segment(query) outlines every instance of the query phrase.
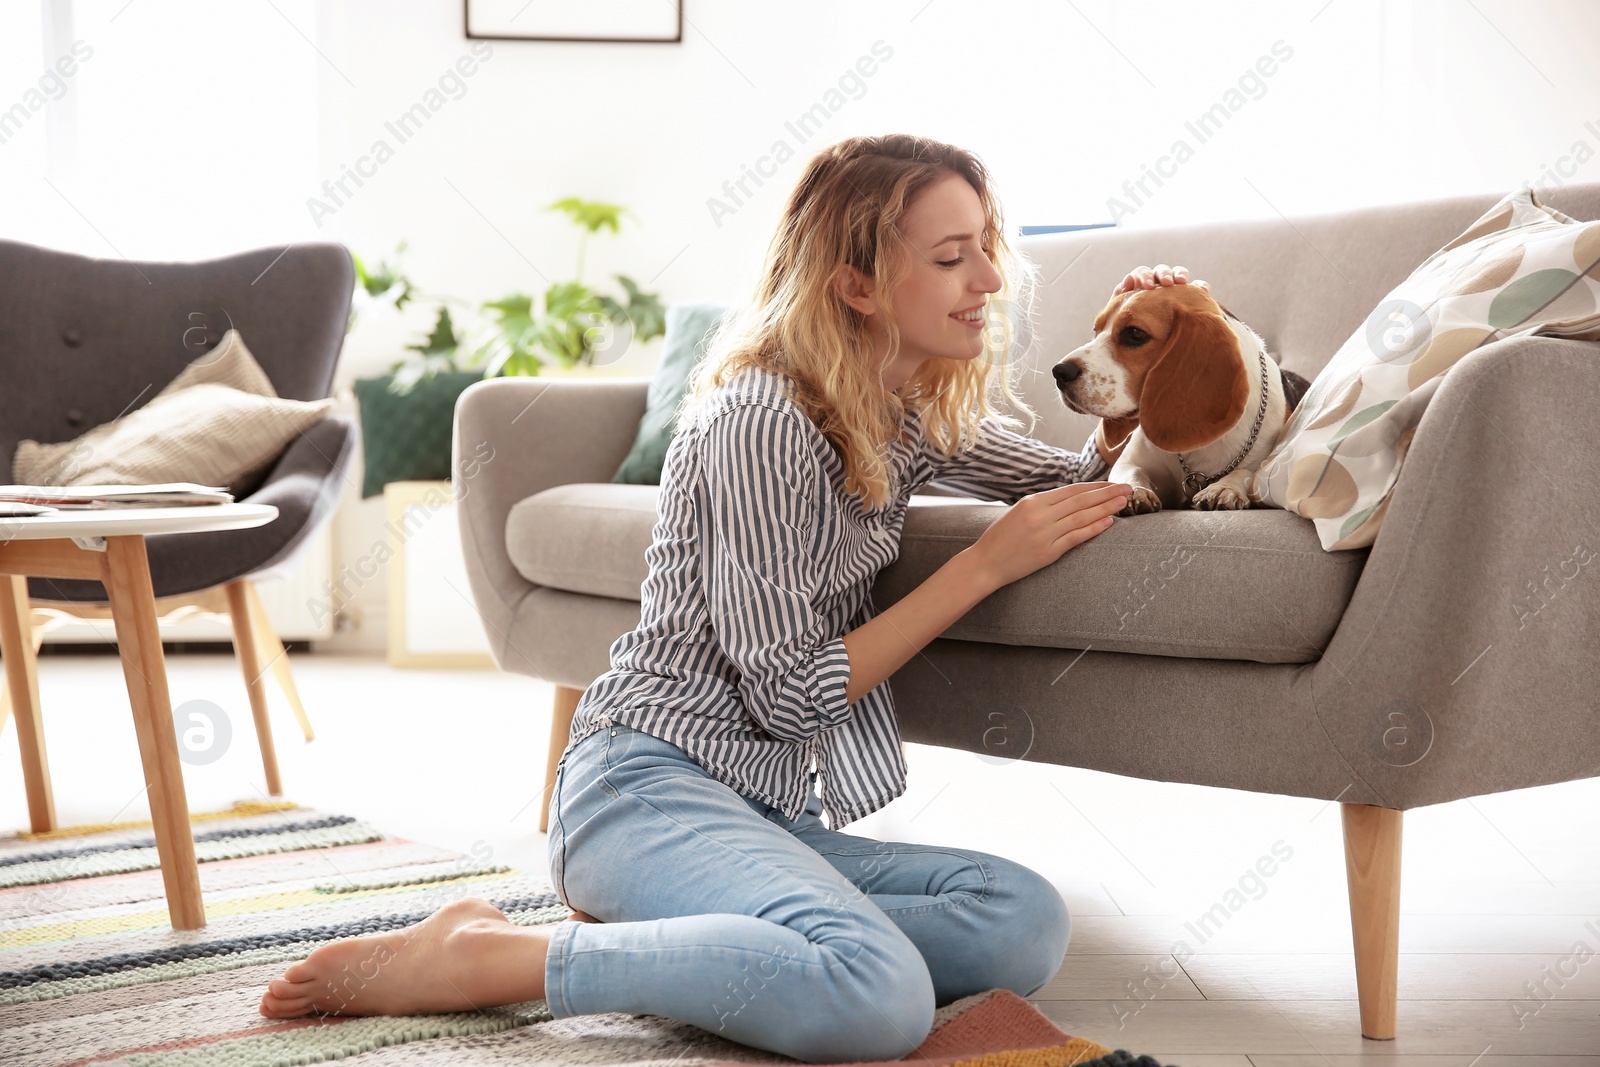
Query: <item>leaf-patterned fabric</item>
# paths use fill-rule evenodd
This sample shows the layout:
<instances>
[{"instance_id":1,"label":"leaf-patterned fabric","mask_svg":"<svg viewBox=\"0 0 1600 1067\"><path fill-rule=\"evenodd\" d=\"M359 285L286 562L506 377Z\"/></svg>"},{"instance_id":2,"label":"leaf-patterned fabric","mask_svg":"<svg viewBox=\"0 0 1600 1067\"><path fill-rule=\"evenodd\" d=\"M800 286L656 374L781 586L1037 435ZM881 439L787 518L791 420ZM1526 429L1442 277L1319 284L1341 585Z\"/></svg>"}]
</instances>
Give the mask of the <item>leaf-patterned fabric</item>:
<instances>
[{"instance_id":1,"label":"leaf-patterned fabric","mask_svg":"<svg viewBox=\"0 0 1600 1067\"><path fill-rule=\"evenodd\" d=\"M1313 519L1323 548L1329 551L1365 547L1375 540L1407 450L1428 403L1452 366L1480 347L1515 335L1540 334L1600 341L1600 222L1580 222L1540 203L1532 187L1525 186L1502 199L1467 230L1421 264L1374 309L1317 376L1255 476L1254 494L1260 501Z\"/></svg>"}]
</instances>

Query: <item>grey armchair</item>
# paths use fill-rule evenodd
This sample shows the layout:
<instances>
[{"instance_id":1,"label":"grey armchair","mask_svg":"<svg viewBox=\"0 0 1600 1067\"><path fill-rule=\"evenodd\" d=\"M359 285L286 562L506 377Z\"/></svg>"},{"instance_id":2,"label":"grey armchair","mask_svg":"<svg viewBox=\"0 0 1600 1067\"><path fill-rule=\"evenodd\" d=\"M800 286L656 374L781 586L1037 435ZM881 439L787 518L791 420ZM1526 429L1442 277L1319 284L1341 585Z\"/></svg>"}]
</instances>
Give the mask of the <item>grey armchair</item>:
<instances>
[{"instance_id":1,"label":"grey armchair","mask_svg":"<svg viewBox=\"0 0 1600 1067\"><path fill-rule=\"evenodd\" d=\"M904 740L982 752L996 711L1009 715L1010 741L1034 760L1152 779L1306 797L1341 803L1362 1032L1373 1039L1395 1036L1402 811L1427 804L1600 775L1599 614L1592 592L1545 590L1553 571L1592 541L1600 489L1600 445L1585 433L1600 402L1600 345L1523 337L1484 346L1451 369L1416 432L1377 542L1369 549L1325 553L1307 519L1273 508L1220 513L1180 510L1133 517L978 605L890 679ZM609 483L644 414L648 381L499 379L472 385L457 402L455 436L459 517L471 586L498 664L557 685L548 767L555 767L581 690L607 668L610 643L637 624L657 489ZM1048 367L1083 340L1115 281L1136 263L1185 263L1260 334L1283 366L1311 380L1390 289L1497 200L1482 196L1284 220L1029 237L1020 242L1048 280L1024 395L1041 417L1034 436L1077 449L1094 425L1061 406ZM905 595L994 521L998 508L912 498L898 559L877 577L872 600L880 610ZM1542 192L1543 200L1579 219L1600 218L1600 183Z\"/></svg>"},{"instance_id":2,"label":"grey armchair","mask_svg":"<svg viewBox=\"0 0 1600 1067\"><path fill-rule=\"evenodd\" d=\"M12 241L0 243L0 383L0 454L8 483L18 440L68 441L149 401L185 367L236 327L281 397L312 401L329 395L345 334L355 275L349 252L339 244L309 243L260 249L199 262L140 262L86 257ZM307 742L314 737L279 641L254 586L293 567L297 552L332 518L356 443L352 419L329 415L301 433L254 483L229 487L237 500L277 506L277 519L253 529L149 536L146 545L158 614L203 610L229 615L252 709L270 795L282 794L262 676L270 669L292 704ZM52 616L109 618L105 589L96 580L28 578L34 652Z\"/></svg>"}]
</instances>

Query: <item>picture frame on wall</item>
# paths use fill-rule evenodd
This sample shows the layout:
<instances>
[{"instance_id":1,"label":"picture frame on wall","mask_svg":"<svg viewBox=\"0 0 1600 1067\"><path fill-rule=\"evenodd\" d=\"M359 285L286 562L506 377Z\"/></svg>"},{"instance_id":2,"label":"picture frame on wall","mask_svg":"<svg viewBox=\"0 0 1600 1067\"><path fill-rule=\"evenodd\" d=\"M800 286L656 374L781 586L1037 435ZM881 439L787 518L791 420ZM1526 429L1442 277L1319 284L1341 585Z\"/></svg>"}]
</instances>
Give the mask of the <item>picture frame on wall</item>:
<instances>
[{"instance_id":1,"label":"picture frame on wall","mask_svg":"<svg viewBox=\"0 0 1600 1067\"><path fill-rule=\"evenodd\" d=\"M682 0L587 0L579 5L566 0L464 0L465 37L472 39L628 43L676 43L682 41Z\"/></svg>"}]
</instances>

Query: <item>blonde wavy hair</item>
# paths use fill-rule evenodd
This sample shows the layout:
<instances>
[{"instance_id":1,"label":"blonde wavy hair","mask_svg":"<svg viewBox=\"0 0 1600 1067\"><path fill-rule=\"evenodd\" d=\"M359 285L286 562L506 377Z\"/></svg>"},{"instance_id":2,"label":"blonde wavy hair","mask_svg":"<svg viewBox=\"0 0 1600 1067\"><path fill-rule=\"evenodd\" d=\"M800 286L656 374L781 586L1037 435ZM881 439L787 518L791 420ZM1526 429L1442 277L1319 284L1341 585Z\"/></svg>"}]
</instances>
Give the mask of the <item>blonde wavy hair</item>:
<instances>
[{"instance_id":1,"label":"blonde wavy hair","mask_svg":"<svg viewBox=\"0 0 1600 1067\"><path fill-rule=\"evenodd\" d=\"M996 409L1002 397L1033 419L1037 416L1017 392L1011 371L1021 371L1021 360L1011 358L1019 335L1029 338L1037 267L1015 252L1006 239L1001 209L983 163L969 151L923 137L900 135L850 137L819 152L809 163L791 194L772 241L752 301L723 316L677 412L676 428L686 427L711 391L748 367L757 365L787 378L789 395L834 447L846 472L846 489L874 510L891 499L885 446L897 437L904 412L919 412L929 441L946 456L971 446L986 415L1012 428L1021 421ZM1002 313L983 331L984 353L970 361L930 357L897 392L884 389L881 373L901 347L892 294L920 255L905 240L902 221L919 192L951 172L964 178L978 195L986 219L981 241L1002 279L1002 288L988 299ZM832 283L842 264L851 264L872 280L890 342L884 364L872 365L865 316L840 299Z\"/></svg>"}]
</instances>

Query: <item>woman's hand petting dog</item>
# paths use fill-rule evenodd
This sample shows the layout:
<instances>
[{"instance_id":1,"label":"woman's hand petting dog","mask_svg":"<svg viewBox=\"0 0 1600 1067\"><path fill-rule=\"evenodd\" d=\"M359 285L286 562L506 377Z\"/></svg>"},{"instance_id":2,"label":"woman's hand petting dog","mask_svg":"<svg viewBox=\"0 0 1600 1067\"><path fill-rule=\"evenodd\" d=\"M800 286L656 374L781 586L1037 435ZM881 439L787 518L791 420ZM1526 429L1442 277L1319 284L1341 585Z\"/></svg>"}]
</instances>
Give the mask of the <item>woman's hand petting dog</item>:
<instances>
[{"instance_id":1,"label":"woman's hand petting dog","mask_svg":"<svg viewBox=\"0 0 1600 1067\"><path fill-rule=\"evenodd\" d=\"M1134 289L1153 289L1158 286L1170 286L1176 284L1191 284L1201 289L1209 290L1208 282L1197 279L1191 280L1187 267L1159 264L1153 268L1141 265L1129 273L1113 290L1112 296Z\"/></svg>"}]
</instances>

